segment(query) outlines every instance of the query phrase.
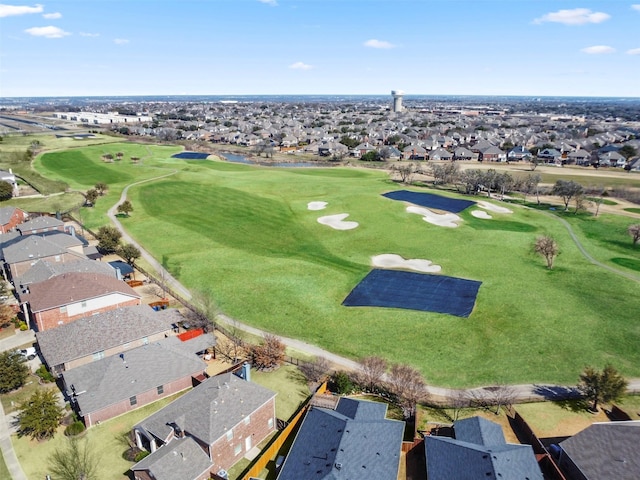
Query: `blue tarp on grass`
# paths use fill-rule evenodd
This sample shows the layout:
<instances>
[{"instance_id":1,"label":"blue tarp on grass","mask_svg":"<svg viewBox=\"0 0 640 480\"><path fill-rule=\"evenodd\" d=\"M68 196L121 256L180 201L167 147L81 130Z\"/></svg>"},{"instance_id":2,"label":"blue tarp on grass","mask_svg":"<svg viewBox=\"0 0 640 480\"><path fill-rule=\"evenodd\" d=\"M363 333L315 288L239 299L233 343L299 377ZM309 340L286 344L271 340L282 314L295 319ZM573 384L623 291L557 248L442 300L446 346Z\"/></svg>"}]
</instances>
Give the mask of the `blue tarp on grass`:
<instances>
[{"instance_id":1,"label":"blue tarp on grass","mask_svg":"<svg viewBox=\"0 0 640 480\"><path fill-rule=\"evenodd\" d=\"M381 194L390 199L408 202L420 206L442 210L454 213L458 213L475 204L477 202L450 198L434 194L418 192L414 192L405 190L400 190Z\"/></svg>"},{"instance_id":2,"label":"blue tarp on grass","mask_svg":"<svg viewBox=\"0 0 640 480\"><path fill-rule=\"evenodd\" d=\"M343 306L373 306L417 310L449 314L461 317L468 317L472 312L481 282L446 276L392 270L374 269L353 289L343 302Z\"/></svg>"},{"instance_id":3,"label":"blue tarp on grass","mask_svg":"<svg viewBox=\"0 0 640 480\"><path fill-rule=\"evenodd\" d=\"M183 152L176 154L172 155L172 158L185 159L200 160L208 158L209 154L210 153L190 152Z\"/></svg>"}]
</instances>

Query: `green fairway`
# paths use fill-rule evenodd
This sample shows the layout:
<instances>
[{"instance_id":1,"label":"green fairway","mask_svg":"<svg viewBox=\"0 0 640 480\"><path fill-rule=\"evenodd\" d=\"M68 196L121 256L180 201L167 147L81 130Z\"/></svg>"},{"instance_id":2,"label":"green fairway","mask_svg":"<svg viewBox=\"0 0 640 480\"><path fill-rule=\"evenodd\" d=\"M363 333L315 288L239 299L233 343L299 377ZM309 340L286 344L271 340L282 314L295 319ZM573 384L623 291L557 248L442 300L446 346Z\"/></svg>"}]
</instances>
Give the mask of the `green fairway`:
<instances>
[{"instance_id":1,"label":"green fairway","mask_svg":"<svg viewBox=\"0 0 640 480\"><path fill-rule=\"evenodd\" d=\"M156 258L164 263L190 290L212 291L220 310L235 319L274 332L305 340L351 358L376 355L419 367L430 384L464 386L499 383L550 382L575 383L584 365L611 362L627 375L640 376L640 318L637 313L638 284L591 264L581 255L562 223L536 210L510 204L514 214L493 214L493 220L477 219L465 210L461 227L450 229L428 224L419 216L405 212L405 204L382 197L382 193L401 188L380 171L345 168L323 169L275 169L208 161L182 161L168 158L171 148L120 144L109 146L114 151L125 151L125 160L108 164L100 160L104 146L88 147L67 157L64 153L42 155L42 166L48 174L85 190L108 176L111 180L108 198L101 198L90 214L93 227L105 222L104 211L115 203L124 184L178 170L172 177L132 187L128 194L135 211L121 222ZM386 253L429 260L442 267L442 274L482 281L475 309L469 318L397 309L341 306L341 302L370 270L372 256ZM577 216L574 229L587 250L602 262L633 273L638 253L622 245L624 236L597 222L614 222L604 215L591 224ZM537 235L554 235L562 250L552 271L545 269L543 259L530 252ZM349 213L347 220L360 223L357 229L341 231L317 223L318 216ZM140 149L153 149L143 165L131 165L126 155L140 154ZM325 211L309 211L306 203L313 201L329 202Z\"/></svg>"}]
</instances>

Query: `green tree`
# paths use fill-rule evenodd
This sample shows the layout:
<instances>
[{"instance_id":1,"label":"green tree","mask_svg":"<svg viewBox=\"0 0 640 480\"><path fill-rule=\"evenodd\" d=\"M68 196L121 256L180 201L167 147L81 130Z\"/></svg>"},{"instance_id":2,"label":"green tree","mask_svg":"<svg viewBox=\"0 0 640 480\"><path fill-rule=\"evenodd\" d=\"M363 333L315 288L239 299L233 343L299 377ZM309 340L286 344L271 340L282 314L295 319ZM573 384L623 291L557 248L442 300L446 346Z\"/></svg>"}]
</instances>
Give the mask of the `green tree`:
<instances>
[{"instance_id":1,"label":"green tree","mask_svg":"<svg viewBox=\"0 0 640 480\"><path fill-rule=\"evenodd\" d=\"M364 161L380 161L381 158L379 152L373 150L368 152L361 156L361 160Z\"/></svg>"},{"instance_id":2,"label":"green tree","mask_svg":"<svg viewBox=\"0 0 640 480\"><path fill-rule=\"evenodd\" d=\"M0 393L6 393L21 387L25 382L29 374L29 369L25 357L16 350L1 352L0 355Z\"/></svg>"},{"instance_id":3,"label":"green tree","mask_svg":"<svg viewBox=\"0 0 640 480\"><path fill-rule=\"evenodd\" d=\"M39 440L53 437L62 420L64 409L58 405L58 399L56 389L38 389L24 402L20 406L20 411L18 415L19 433L22 435L29 435L32 439Z\"/></svg>"},{"instance_id":4,"label":"green tree","mask_svg":"<svg viewBox=\"0 0 640 480\"><path fill-rule=\"evenodd\" d=\"M11 199L13 195L13 186L9 183L5 181L0 181L0 201L5 201Z\"/></svg>"},{"instance_id":5,"label":"green tree","mask_svg":"<svg viewBox=\"0 0 640 480\"><path fill-rule=\"evenodd\" d=\"M637 155L637 151L636 148L631 145L625 145L619 149L618 152L622 155L628 160L628 159Z\"/></svg>"},{"instance_id":6,"label":"green tree","mask_svg":"<svg viewBox=\"0 0 640 480\"><path fill-rule=\"evenodd\" d=\"M640 240L640 224L634 224L629 226L627 231L632 238L633 240L633 245L636 245Z\"/></svg>"},{"instance_id":7,"label":"green tree","mask_svg":"<svg viewBox=\"0 0 640 480\"><path fill-rule=\"evenodd\" d=\"M132 244L126 243L119 248L117 253L130 265L133 266L138 258L140 258L141 254L140 250L136 246Z\"/></svg>"},{"instance_id":8,"label":"green tree","mask_svg":"<svg viewBox=\"0 0 640 480\"><path fill-rule=\"evenodd\" d=\"M549 236L541 236L536 239L534 246L534 252L542 256L546 259L548 269L552 269L555 257L558 255L559 249L557 242L553 238Z\"/></svg>"},{"instance_id":9,"label":"green tree","mask_svg":"<svg viewBox=\"0 0 640 480\"><path fill-rule=\"evenodd\" d=\"M111 226L102 226L97 230L96 236L99 241L97 248L104 254L109 254L116 253L118 250L120 245L119 243L122 235L115 227Z\"/></svg>"},{"instance_id":10,"label":"green tree","mask_svg":"<svg viewBox=\"0 0 640 480\"><path fill-rule=\"evenodd\" d=\"M587 400L592 402L591 411L598 412L598 403L607 403L619 400L621 396L625 393L628 383L620 373L611 365L607 364L601 372L590 366L586 367L580 377L578 388Z\"/></svg>"},{"instance_id":11,"label":"green tree","mask_svg":"<svg viewBox=\"0 0 640 480\"><path fill-rule=\"evenodd\" d=\"M556 195L561 197L565 206L565 211L568 210L568 207L571 200L576 196L582 195L584 193L584 189L582 185L572 180L557 180L552 190L552 194Z\"/></svg>"},{"instance_id":12,"label":"green tree","mask_svg":"<svg viewBox=\"0 0 640 480\"><path fill-rule=\"evenodd\" d=\"M343 135L338 142L350 148L354 148L360 143L358 139L353 138L347 135Z\"/></svg>"},{"instance_id":13,"label":"green tree","mask_svg":"<svg viewBox=\"0 0 640 480\"><path fill-rule=\"evenodd\" d=\"M48 458L48 466L53 479L58 480L98 480L97 470L99 458L91 448L87 439L82 439L75 437L70 437L65 442L64 446L56 449Z\"/></svg>"},{"instance_id":14,"label":"green tree","mask_svg":"<svg viewBox=\"0 0 640 480\"><path fill-rule=\"evenodd\" d=\"M133 211L133 207L130 201L129 200L125 200L117 207L117 211L124 214L128 217L131 212Z\"/></svg>"}]
</instances>

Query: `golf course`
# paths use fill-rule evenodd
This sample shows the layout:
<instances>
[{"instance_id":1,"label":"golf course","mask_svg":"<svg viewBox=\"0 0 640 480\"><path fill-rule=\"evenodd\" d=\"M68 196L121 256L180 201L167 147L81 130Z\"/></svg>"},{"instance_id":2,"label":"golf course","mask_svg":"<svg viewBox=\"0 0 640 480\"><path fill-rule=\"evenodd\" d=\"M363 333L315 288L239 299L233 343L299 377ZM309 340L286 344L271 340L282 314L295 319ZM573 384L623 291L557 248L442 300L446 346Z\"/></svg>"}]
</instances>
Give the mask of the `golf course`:
<instances>
[{"instance_id":1,"label":"golf course","mask_svg":"<svg viewBox=\"0 0 640 480\"><path fill-rule=\"evenodd\" d=\"M92 208L81 207L80 218L92 230L109 222L105 212L116 203L126 185L172 173L169 177L132 186L127 195L134 209L130 216L119 218L126 230L191 291L211 295L218 309L230 317L263 330L307 341L354 360L374 354L419 368L429 384L454 387L539 382L574 384L585 365L601 366L610 362L628 377L640 377L640 283L590 262L581 252L558 216L568 221L581 244L599 263L640 277L640 249L633 246L625 228L635 220L613 215L569 214L491 200L492 204L507 207L512 213L472 214L476 206L462 210L455 228L434 224L407 210L407 204L382 195L401 189L475 201L488 199L421 187L408 187L392 181L386 171L346 167L320 168L272 168L230 163L214 159L189 161L171 157L183 147L117 143L106 143L42 153L34 161L34 169L44 178L65 183L73 190L86 191L101 181L110 189ZM439 274L481 282L472 313L466 318L445 314L396 308L342 306L343 300L372 269L372 257L388 254L428 261L441 267ZM533 244L539 235L551 235L561 248L552 270L547 269L544 259L533 253ZM353 225L343 229L319 222L318 218L336 215ZM123 153L119 159L107 163L105 154ZM321 210L309 209L312 202L325 202Z\"/></svg>"}]
</instances>

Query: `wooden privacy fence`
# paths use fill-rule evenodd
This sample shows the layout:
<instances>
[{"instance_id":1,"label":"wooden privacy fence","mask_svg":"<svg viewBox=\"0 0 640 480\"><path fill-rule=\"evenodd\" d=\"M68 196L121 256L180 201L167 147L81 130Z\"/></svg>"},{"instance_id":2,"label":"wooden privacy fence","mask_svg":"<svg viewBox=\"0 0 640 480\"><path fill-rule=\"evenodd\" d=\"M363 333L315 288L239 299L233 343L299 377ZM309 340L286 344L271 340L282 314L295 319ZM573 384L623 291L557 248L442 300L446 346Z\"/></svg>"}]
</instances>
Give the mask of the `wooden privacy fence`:
<instances>
[{"instance_id":1,"label":"wooden privacy fence","mask_svg":"<svg viewBox=\"0 0 640 480\"><path fill-rule=\"evenodd\" d=\"M310 406L310 403L314 395L311 395L299 408L289 421L285 428L278 433L267 445L261 452L257 458L243 473L240 477L243 480L248 480L252 477L257 477L260 473L277 453L299 425ZM327 383L325 382L316 390L315 394L325 393L327 388Z\"/></svg>"}]
</instances>

